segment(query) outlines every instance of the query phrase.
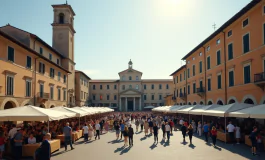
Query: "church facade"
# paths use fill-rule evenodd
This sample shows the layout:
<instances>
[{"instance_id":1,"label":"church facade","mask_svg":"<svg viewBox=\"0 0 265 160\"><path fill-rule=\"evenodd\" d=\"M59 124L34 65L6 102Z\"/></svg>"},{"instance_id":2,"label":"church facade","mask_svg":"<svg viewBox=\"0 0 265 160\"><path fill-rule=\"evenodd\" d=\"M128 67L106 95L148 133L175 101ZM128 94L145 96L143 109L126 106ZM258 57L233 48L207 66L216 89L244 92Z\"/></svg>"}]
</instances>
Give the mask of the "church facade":
<instances>
[{"instance_id":1,"label":"church facade","mask_svg":"<svg viewBox=\"0 0 265 160\"><path fill-rule=\"evenodd\" d=\"M173 83L171 79L142 79L143 73L134 69L133 68L133 64L131 59L128 64L128 69L122 71L118 73L120 79L106 80L103 79L99 80L89 80L89 96L90 102L92 106L101 106L110 107L114 108L119 111L139 111L144 110L145 107L152 106L157 107L155 106L160 106L164 105L164 97L172 93L173 89Z\"/></svg>"}]
</instances>

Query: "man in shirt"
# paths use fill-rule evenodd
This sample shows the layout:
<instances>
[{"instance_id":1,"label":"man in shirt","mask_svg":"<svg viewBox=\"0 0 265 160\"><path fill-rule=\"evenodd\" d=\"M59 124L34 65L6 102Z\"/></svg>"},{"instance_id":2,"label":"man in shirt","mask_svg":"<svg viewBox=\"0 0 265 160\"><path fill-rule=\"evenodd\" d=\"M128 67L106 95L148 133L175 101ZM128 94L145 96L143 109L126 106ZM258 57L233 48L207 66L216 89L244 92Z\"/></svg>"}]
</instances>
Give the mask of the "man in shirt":
<instances>
[{"instance_id":1,"label":"man in shirt","mask_svg":"<svg viewBox=\"0 0 265 160\"><path fill-rule=\"evenodd\" d=\"M69 142L70 144L71 150L73 150L74 149L72 145L72 128L70 127L68 122L67 122L65 127L63 128L64 140L65 152L67 150L67 146Z\"/></svg>"},{"instance_id":2,"label":"man in shirt","mask_svg":"<svg viewBox=\"0 0 265 160\"><path fill-rule=\"evenodd\" d=\"M250 135L249 137L252 143L252 153L254 156L258 154L256 154L257 140L257 126L256 128L254 125L253 130Z\"/></svg>"},{"instance_id":3,"label":"man in shirt","mask_svg":"<svg viewBox=\"0 0 265 160\"><path fill-rule=\"evenodd\" d=\"M9 132L8 135L10 139L14 138L14 136L17 132L17 129L15 124L12 124L12 128Z\"/></svg>"},{"instance_id":4,"label":"man in shirt","mask_svg":"<svg viewBox=\"0 0 265 160\"><path fill-rule=\"evenodd\" d=\"M49 141L51 139L51 135L50 133L46 133L46 136L45 134L44 139L40 147L39 153L37 154L35 158L37 159L35 160L50 160L51 158L51 147Z\"/></svg>"},{"instance_id":5,"label":"man in shirt","mask_svg":"<svg viewBox=\"0 0 265 160\"><path fill-rule=\"evenodd\" d=\"M96 132L95 141L98 136L98 139L100 139L100 129L101 127L98 121L96 121L95 130L96 128Z\"/></svg>"},{"instance_id":6,"label":"man in shirt","mask_svg":"<svg viewBox=\"0 0 265 160\"><path fill-rule=\"evenodd\" d=\"M134 131L130 123L128 130L129 142L130 147L131 146L133 146L133 139Z\"/></svg>"},{"instance_id":7,"label":"man in shirt","mask_svg":"<svg viewBox=\"0 0 265 160\"><path fill-rule=\"evenodd\" d=\"M235 128L231 121L229 121L229 124L227 126L227 130L229 134L229 137L232 143L234 143L234 134Z\"/></svg>"},{"instance_id":8,"label":"man in shirt","mask_svg":"<svg viewBox=\"0 0 265 160\"><path fill-rule=\"evenodd\" d=\"M23 134L23 130L21 128L17 128L17 132L14 136L13 139L14 137L14 146L15 156L15 160L20 160L22 155L22 150Z\"/></svg>"},{"instance_id":9,"label":"man in shirt","mask_svg":"<svg viewBox=\"0 0 265 160\"><path fill-rule=\"evenodd\" d=\"M169 126L168 122L166 122L165 129L165 130L167 134L167 139L169 143L170 137L170 124Z\"/></svg>"},{"instance_id":10,"label":"man in shirt","mask_svg":"<svg viewBox=\"0 0 265 160\"><path fill-rule=\"evenodd\" d=\"M88 127L86 123L85 124L83 127L84 139L84 141L88 141Z\"/></svg>"},{"instance_id":11,"label":"man in shirt","mask_svg":"<svg viewBox=\"0 0 265 160\"><path fill-rule=\"evenodd\" d=\"M120 138L121 140L124 133L125 127L124 122L121 122L120 124L121 134L121 138Z\"/></svg>"},{"instance_id":12,"label":"man in shirt","mask_svg":"<svg viewBox=\"0 0 265 160\"><path fill-rule=\"evenodd\" d=\"M208 138L209 126L206 122L204 122L203 131L205 137L205 141L208 142Z\"/></svg>"}]
</instances>

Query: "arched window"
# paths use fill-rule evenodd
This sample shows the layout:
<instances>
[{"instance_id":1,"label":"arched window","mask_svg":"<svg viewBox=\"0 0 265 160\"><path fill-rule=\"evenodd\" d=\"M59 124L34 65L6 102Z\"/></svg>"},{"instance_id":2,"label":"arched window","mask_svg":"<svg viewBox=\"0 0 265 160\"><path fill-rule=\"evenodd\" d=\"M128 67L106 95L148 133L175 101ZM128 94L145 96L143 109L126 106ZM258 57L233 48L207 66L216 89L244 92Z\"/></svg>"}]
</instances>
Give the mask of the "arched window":
<instances>
[{"instance_id":1,"label":"arched window","mask_svg":"<svg viewBox=\"0 0 265 160\"><path fill-rule=\"evenodd\" d=\"M203 105L203 102L201 100L200 105Z\"/></svg>"},{"instance_id":2,"label":"arched window","mask_svg":"<svg viewBox=\"0 0 265 160\"><path fill-rule=\"evenodd\" d=\"M166 88L167 89L169 89L169 85L167 83Z\"/></svg>"},{"instance_id":3,"label":"arched window","mask_svg":"<svg viewBox=\"0 0 265 160\"><path fill-rule=\"evenodd\" d=\"M249 104L254 104L253 100L249 98L245 100L244 103Z\"/></svg>"},{"instance_id":4,"label":"arched window","mask_svg":"<svg viewBox=\"0 0 265 160\"><path fill-rule=\"evenodd\" d=\"M182 103L179 104L182 106Z\"/></svg>"},{"instance_id":5,"label":"arched window","mask_svg":"<svg viewBox=\"0 0 265 160\"><path fill-rule=\"evenodd\" d=\"M59 15L59 22L60 24L64 24L64 15L65 14L61 13Z\"/></svg>"},{"instance_id":6,"label":"arched window","mask_svg":"<svg viewBox=\"0 0 265 160\"><path fill-rule=\"evenodd\" d=\"M217 103L219 105L223 105L223 102L219 100Z\"/></svg>"},{"instance_id":7,"label":"arched window","mask_svg":"<svg viewBox=\"0 0 265 160\"><path fill-rule=\"evenodd\" d=\"M194 102L193 105L196 105L198 103Z\"/></svg>"},{"instance_id":8,"label":"arched window","mask_svg":"<svg viewBox=\"0 0 265 160\"><path fill-rule=\"evenodd\" d=\"M127 78L124 76L122 76L122 80L125 80Z\"/></svg>"},{"instance_id":9,"label":"arched window","mask_svg":"<svg viewBox=\"0 0 265 160\"><path fill-rule=\"evenodd\" d=\"M236 102L234 101L236 100L232 99L230 100L229 100L228 104L231 104Z\"/></svg>"},{"instance_id":10,"label":"arched window","mask_svg":"<svg viewBox=\"0 0 265 160\"><path fill-rule=\"evenodd\" d=\"M139 85L136 85L135 89L138 90L139 89Z\"/></svg>"},{"instance_id":11,"label":"arched window","mask_svg":"<svg viewBox=\"0 0 265 160\"><path fill-rule=\"evenodd\" d=\"M132 85L129 85L130 90L132 87Z\"/></svg>"},{"instance_id":12,"label":"arched window","mask_svg":"<svg viewBox=\"0 0 265 160\"><path fill-rule=\"evenodd\" d=\"M188 105L191 105L191 102L189 102Z\"/></svg>"},{"instance_id":13,"label":"arched window","mask_svg":"<svg viewBox=\"0 0 265 160\"><path fill-rule=\"evenodd\" d=\"M209 100L208 105L212 105L212 101L210 101Z\"/></svg>"},{"instance_id":14,"label":"arched window","mask_svg":"<svg viewBox=\"0 0 265 160\"><path fill-rule=\"evenodd\" d=\"M139 78L140 77L136 76L136 80L139 80Z\"/></svg>"},{"instance_id":15,"label":"arched window","mask_svg":"<svg viewBox=\"0 0 265 160\"><path fill-rule=\"evenodd\" d=\"M129 80L132 80L132 78L133 77L129 76Z\"/></svg>"}]
</instances>

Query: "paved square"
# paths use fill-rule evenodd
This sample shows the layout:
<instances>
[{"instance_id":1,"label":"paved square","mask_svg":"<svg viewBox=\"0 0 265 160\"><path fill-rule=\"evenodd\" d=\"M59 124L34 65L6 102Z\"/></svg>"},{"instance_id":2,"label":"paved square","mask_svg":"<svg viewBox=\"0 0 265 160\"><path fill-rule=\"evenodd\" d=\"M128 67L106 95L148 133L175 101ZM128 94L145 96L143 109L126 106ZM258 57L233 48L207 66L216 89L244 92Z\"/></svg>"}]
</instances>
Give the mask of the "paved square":
<instances>
[{"instance_id":1,"label":"paved square","mask_svg":"<svg viewBox=\"0 0 265 160\"><path fill-rule=\"evenodd\" d=\"M193 137L193 142L194 146L190 146L189 143L184 144L180 141L182 141L182 136L180 131L175 131L171 137L170 144L165 143L161 142L162 133L160 129L159 134L159 143L155 146L153 136L144 137L144 133L135 134L134 139L134 146L130 148L126 147L126 148L123 147L124 143L123 141L116 141L115 132L110 132L102 135L100 140L94 140L88 143L84 143L82 139L75 143L75 150L64 152L64 148L62 148L58 151L53 154L52 160L82 160L86 159L105 160L113 159L118 160L131 160L140 159L138 160L147 159L159 160L168 159L179 159L214 160L233 160L256 159L265 160L265 154L263 153L259 156L253 157L250 151L250 147L243 144L237 145L226 144L217 140L217 149L212 146L206 144L202 139L197 137ZM185 139L188 140L188 137Z\"/></svg>"}]
</instances>

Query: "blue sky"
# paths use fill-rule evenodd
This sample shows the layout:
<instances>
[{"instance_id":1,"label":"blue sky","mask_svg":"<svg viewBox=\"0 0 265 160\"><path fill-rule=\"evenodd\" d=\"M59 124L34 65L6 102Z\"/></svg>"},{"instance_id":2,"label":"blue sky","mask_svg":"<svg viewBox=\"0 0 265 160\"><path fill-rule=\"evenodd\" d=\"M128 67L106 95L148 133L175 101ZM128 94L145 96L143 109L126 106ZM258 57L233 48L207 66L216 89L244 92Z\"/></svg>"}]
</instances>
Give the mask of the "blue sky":
<instances>
[{"instance_id":1,"label":"blue sky","mask_svg":"<svg viewBox=\"0 0 265 160\"><path fill-rule=\"evenodd\" d=\"M180 59L214 31L212 25L215 23L218 28L242 8L252 0L68 0L68 4L72 5L72 7L76 14L74 27L77 33L75 35L75 55L76 69L81 70L93 79L118 79L118 72L127 69L129 59L132 59L134 69L144 72L142 78L149 79L153 78L157 79L172 78L168 76L183 64ZM36 34L49 44L52 44L52 28L50 24L53 22L53 13L52 4L60 4L65 3L65 0L29 0L23 1L11 0L1 2L0 9L0 27L9 23L14 26L30 32Z\"/></svg>"}]
</instances>

